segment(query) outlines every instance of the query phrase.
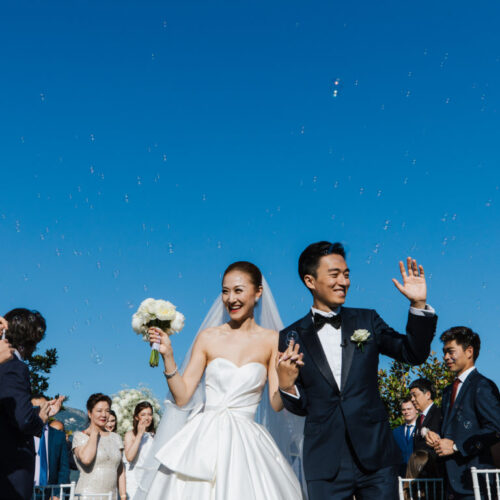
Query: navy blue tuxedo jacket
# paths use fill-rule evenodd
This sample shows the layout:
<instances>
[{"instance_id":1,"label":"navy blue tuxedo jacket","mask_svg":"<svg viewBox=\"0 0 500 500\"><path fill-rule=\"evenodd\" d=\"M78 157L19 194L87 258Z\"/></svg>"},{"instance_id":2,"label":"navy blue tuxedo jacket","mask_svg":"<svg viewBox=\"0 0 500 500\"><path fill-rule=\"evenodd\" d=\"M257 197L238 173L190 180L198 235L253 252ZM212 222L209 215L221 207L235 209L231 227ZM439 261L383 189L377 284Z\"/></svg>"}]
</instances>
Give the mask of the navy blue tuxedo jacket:
<instances>
[{"instance_id":1,"label":"navy blue tuxedo jacket","mask_svg":"<svg viewBox=\"0 0 500 500\"><path fill-rule=\"evenodd\" d=\"M379 356L383 354L400 361L414 365L423 363L429 355L431 342L435 333L437 316L428 317L409 314L407 326L407 335L401 335L387 325L374 310L341 307L342 351L342 368L340 388L336 383L312 321L312 313L308 313L305 317L280 332L279 349L283 352L287 346L287 336L290 331L297 332L300 351L304 353L304 365L301 369L296 383L300 396L299 400L281 392L285 407L294 414L305 416L303 460L305 476L308 481L333 478L338 472L342 446L348 434L355 453L362 466L370 472L384 467L400 465L401 453L392 435L386 410L379 393L377 380ZM367 329L371 334L362 349L350 339L356 329Z\"/></svg>"},{"instance_id":2,"label":"navy blue tuxedo jacket","mask_svg":"<svg viewBox=\"0 0 500 500\"><path fill-rule=\"evenodd\" d=\"M48 480L49 484L69 484L69 459L68 450L65 433L59 430L49 427L48 449L49 459L49 476Z\"/></svg>"},{"instance_id":3,"label":"navy blue tuxedo jacket","mask_svg":"<svg viewBox=\"0 0 500 500\"><path fill-rule=\"evenodd\" d=\"M43 428L43 423L38 414L38 410L33 407L31 401L31 392L28 366L16 357L0 366L0 472L0 500L22 500L31 498L33 490L35 462L34 436L40 436Z\"/></svg>"},{"instance_id":4,"label":"navy blue tuxedo jacket","mask_svg":"<svg viewBox=\"0 0 500 500\"><path fill-rule=\"evenodd\" d=\"M500 441L500 398L498 389L494 382L481 375L477 370L473 370L466 378L458 394L452 409L450 409L452 386L446 387L443 392L443 420L441 432L441 437L453 440L459 451L445 459L446 474L449 488L460 495L473 495L472 480L470 470L472 466L479 468L494 468L492 456L490 450L492 446Z\"/></svg>"},{"instance_id":5,"label":"navy blue tuxedo jacket","mask_svg":"<svg viewBox=\"0 0 500 500\"><path fill-rule=\"evenodd\" d=\"M405 434L406 429L406 425L404 424L393 429L393 435L396 442L402 454L402 462L401 462L403 466L400 472L404 474L403 469L406 470L406 466L411 455L413 451L413 438L415 430L414 426L413 431L409 439L407 441Z\"/></svg>"}]
</instances>

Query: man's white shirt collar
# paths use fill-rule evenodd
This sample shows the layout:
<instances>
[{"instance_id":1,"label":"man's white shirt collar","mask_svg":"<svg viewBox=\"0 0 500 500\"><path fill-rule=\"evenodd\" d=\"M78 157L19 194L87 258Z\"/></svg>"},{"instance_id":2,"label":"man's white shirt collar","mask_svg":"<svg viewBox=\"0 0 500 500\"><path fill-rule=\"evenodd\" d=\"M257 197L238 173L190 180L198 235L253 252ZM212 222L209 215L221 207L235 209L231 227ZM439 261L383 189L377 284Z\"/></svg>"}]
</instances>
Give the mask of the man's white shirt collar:
<instances>
[{"instance_id":1,"label":"man's white shirt collar","mask_svg":"<svg viewBox=\"0 0 500 500\"><path fill-rule=\"evenodd\" d=\"M435 403L431 403L426 409L421 412L424 416L428 416L427 415L429 411L433 405Z\"/></svg>"},{"instance_id":2,"label":"man's white shirt collar","mask_svg":"<svg viewBox=\"0 0 500 500\"><path fill-rule=\"evenodd\" d=\"M335 316L340 313L341 306L340 308L340 306L335 309L328 312L317 309L313 307L311 307L311 312L315 315L317 314L326 317L331 317Z\"/></svg>"},{"instance_id":3,"label":"man's white shirt collar","mask_svg":"<svg viewBox=\"0 0 500 500\"><path fill-rule=\"evenodd\" d=\"M471 367L460 375L458 378L461 382L462 383L464 383L469 374L474 370L475 370L475 366L473 366Z\"/></svg>"}]
</instances>

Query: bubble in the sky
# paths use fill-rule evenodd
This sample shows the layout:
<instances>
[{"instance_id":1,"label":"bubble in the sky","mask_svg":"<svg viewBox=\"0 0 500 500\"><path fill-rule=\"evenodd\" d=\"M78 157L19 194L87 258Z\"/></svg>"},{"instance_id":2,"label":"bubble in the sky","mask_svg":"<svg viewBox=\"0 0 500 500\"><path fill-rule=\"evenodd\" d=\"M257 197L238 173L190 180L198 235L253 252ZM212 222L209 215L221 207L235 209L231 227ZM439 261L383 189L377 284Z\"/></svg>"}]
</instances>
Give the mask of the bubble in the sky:
<instances>
[{"instance_id":1,"label":"bubble in the sky","mask_svg":"<svg viewBox=\"0 0 500 500\"><path fill-rule=\"evenodd\" d=\"M428 55L428 50L426 49L425 48L423 53L425 57L426 56Z\"/></svg>"},{"instance_id":2,"label":"bubble in the sky","mask_svg":"<svg viewBox=\"0 0 500 500\"><path fill-rule=\"evenodd\" d=\"M73 387L75 390L79 390L81 387L81 382L79 381L74 381L73 383Z\"/></svg>"},{"instance_id":3,"label":"bubble in the sky","mask_svg":"<svg viewBox=\"0 0 500 500\"><path fill-rule=\"evenodd\" d=\"M457 214L453 214L452 219L452 221L455 221L457 217Z\"/></svg>"},{"instance_id":4,"label":"bubble in the sky","mask_svg":"<svg viewBox=\"0 0 500 500\"><path fill-rule=\"evenodd\" d=\"M120 273L120 271L118 270L114 270L113 272L113 276L116 280L117 279Z\"/></svg>"},{"instance_id":5,"label":"bubble in the sky","mask_svg":"<svg viewBox=\"0 0 500 500\"><path fill-rule=\"evenodd\" d=\"M446 222L447 220L448 215L446 212L441 218L440 220L443 222Z\"/></svg>"},{"instance_id":6,"label":"bubble in the sky","mask_svg":"<svg viewBox=\"0 0 500 500\"><path fill-rule=\"evenodd\" d=\"M167 155L165 154L163 154L163 162L166 162L167 160Z\"/></svg>"},{"instance_id":7,"label":"bubble in the sky","mask_svg":"<svg viewBox=\"0 0 500 500\"><path fill-rule=\"evenodd\" d=\"M63 288L65 293L68 293L69 291L69 286L65 285Z\"/></svg>"},{"instance_id":8,"label":"bubble in the sky","mask_svg":"<svg viewBox=\"0 0 500 500\"><path fill-rule=\"evenodd\" d=\"M313 176L313 181L311 182L316 183L317 181L317 176Z\"/></svg>"},{"instance_id":9,"label":"bubble in the sky","mask_svg":"<svg viewBox=\"0 0 500 500\"><path fill-rule=\"evenodd\" d=\"M382 190L378 190L377 193L377 197L380 197L382 193Z\"/></svg>"},{"instance_id":10,"label":"bubble in the sky","mask_svg":"<svg viewBox=\"0 0 500 500\"><path fill-rule=\"evenodd\" d=\"M95 136L92 132L90 135L90 141L93 142L95 141Z\"/></svg>"},{"instance_id":11,"label":"bubble in the sky","mask_svg":"<svg viewBox=\"0 0 500 500\"><path fill-rule=\"evenodd\" d=\"M56 248L56 251L55 249L57 257L60 257L62 253L62 251L58 248Z\"/></svg>"},{"instance_id":12,"label":"bubble in the sky","mask_svg":"<svg viewBox=\"0 0 500 500\"><path fill-rule=\"evenodd\" d=\"M207 197L206 199L206 194L202 194L202 201L206 201Z\"/></svg>"},{"instance_id":13,"label":"bubble in the sky","mask_svg":"<svg viewBox=\"0 0 500 500\"><path fill-rule=\"evenodd\" d=\"M449 104L450 102L450 98L449 97L445 99L445 104Z\"/></svg>"},{"instance_id":14,"label":"bubble in the sky","mask_svg":"<svg viewBox=\"0 0 500 500\"><path fill-rule=\"evenodd\" d=\"M128 194L125 194L124 197L125 202L127 203L129 202L129 198Z\"/></svg>"},{"instance_id":15,"label":"bubble in the sky","mask_svg":"<svg viewBox=\"0 0 500 500\"><path fill-rule=\"evenodd\" d=\"M20 221L18 220L15 221L16 232L18 232L18 234L21 230L20 225Z\"/></svg>"},{"instance_id":16,"label":"bubble in the sky","mask_svg":"<svg viewBox=\"0 0 500 500\"><path fill-rule=\"evenodd\" d=\"M408 98L411 94L411 91L409 90L407 90L405 96L406 97Z\"/></svg>"},{"instance_id":17,"label":"bubble in the sky","mask_svg":"<svg viewBox=\"0 0 500 500\"><path fill-rule=\"evenodd\" d=\"M151 59L154 60L155 60L155 53L152 53L151 55Z\"/></svg>"},{"instance_id":18,"label":"bubble in the sky","mask_svg":"<svg viewBox=\"0 0 500 500\"><path fill-rule=\"evenodd\" d=\"M481 285L483 289L487 288L487 282L482 282L482 285Z\"/></svg>"},{"instance_id":19,"label":"bubble in the sky","mask_svg":"<svg viewBox=\"0 0 500 500\"><path fill-rule=\"evenodd\" d=\"M385 110L385 104L382 104L380 108L382 111Z\"/></svg>"},{"instance_id":20,"label":"bubble in the sky","mask_svg":"<svg viewBox=\"0 0 500 500\"><path fill-rule=\"evenodd\" d=\"M92 346L90 356L93 362L98 365L102 365L103 363L103 359L102 355L98 352L94 346Z\"/></svg>"},{"instance_id":21,"label":"bubble in the sky","mask_svg":"<svg viewBox=\"0 0 500 500\"><path fill-rule=\"evenodd\" d=\"M164 30L165 29L167 28L167 22L165 19L162 24Z\"/></svg>"},{"instance_id":22,"label":"bubble in the sky","mask_svg":"<svg viewBox=\"0 0 500 500\"><path fill-rule=\"evenodd\" d=\"M101 262L99 261L97 261L96 266L99 271L101 268Z\"/></svg>"},{"instance_id":23,"label":"bubble in the sky","mask_svg":"<svg viewBox=\"0 0 500 500\"><path fill-rule=\"evenodd\" d=\"M303 135L305 131L305 127L303 126L301 126L300 133L302 135Z\"/></svg>"},{"instance_id":24,"label":"bubble in the sky","mask_svg":"<svg viewBox=\"0 0 500 500\"><path fill-rule=\"evenodd\" d=\"M45 95L44 93L40 93L40 98L41 102L44 102L45 100Z\"/></svg>"},{"instance_id":25,"label":"bubble in the sky","mask_svg":"<svg viewBox=\"0 0 500 500\"><path fill-rule=\"evenodd\" d=\"M42 232L40 235L40 239L43 240L45 239L45 236Z\"/></svg>"},{"instance_id":26,"label":"bubble in the sky","mask_svg":"<svg viewBox=\"0 0 500 500\"><path fill-rule=\"evenodd\" d=\"M406 185L408 182L408 177L405 177L403 181L403 185L404 183Z\"/></svg>"},{"instance_id":27,"label":"bubble in the sky","mask_svg":"<svg viewBox=\"0 0 500 500\"><path fill-rule=\"evenodd\" d=\"M374 250L373 251L374 254L378 254L380 247L380 243L377 243L375 246Z\"/></svg>"},{"instance_id":28,"label":"bubble in the sky","mask_svg":"<svg viewBox=\"0 0 500 500\"><path fill-rule=\"evenodd\" d=\"M369 255L366 260L366 263L369 264L370 264L372 260L372 256L370 255Z\"/></svg>"},{"instance_id":29,"label":"bubble in the sky","mask_svg":"<svg viewBox=\"0 0 500 500\"><path fill-rule=\"evenodd\" d=\"M408 77L411 78L412 77L412 73L410 70L408 73Z\"/></svg>"},{"instance_id":30,"label":"bubble in the sky","mask_svg":"<svg viewBox=\"0 0 500 500\"><path fill-rule=\"evenodd\" d=\"M148 291L148 287L145 283L143 286L144 291L147 292Z\"/></svg>"},{"instance_id":31,"label":"bubble in the sky","mask_svg":"<svg viewBox=\"0 0 500 500\"><path fill-rule=\"evenodd\" d=\"M443 68L446 63L448 59L448 53L445 53L442 60L441 59L440 67Z\"/></svg>"},{"instance_id":32,"label":"bubble in the sky","mask_svg":"<svg viewBox=\"0 0 500 500\"><path fill-rule=\"evenodd\" d=\"M222 244L221 241L218 241L217 244L217 248L220 249L222 248Z\"/></svg>"},{"instance_id":33,"label":"bubble in the sky","mask_svg":"<svg viewBox=\"0 0 500 500\"><path fill-rule=\"evenodd\" d=\"M338 188L339 184L339 181L335 181L333 188L334 186L334 188Z\"/></svg>"},{"instance_id":34,"label":"bubble in the sky","mask_svg":"<svg viewBox=\"0 0 500 500\"><path fill-rule=\"evenodd\" d=\"M178 279L182 279L183 277L181 272L179 272L178 275Z\"/></svg>"},{"instance_id":35,"label":"bubble in the sky","mask_svg":"<svg viewBox=\"0 0 500 500\"><path fill-rule=\"evenodd\" d=\"M490 198L485 204L486 207L491 207L492 203L492 201Z\"/></svg>"},{"instance_id":36,"label":"bubble in the sky","mask_svg":"<svg viewBox=\"0 0 500 500\"><path fill-rule=\"evenodd\" d=\"M383 230L385 231L390 227L391 221L389 220L385 220Z\"/></svg>"},{"instance_id":37,"label":"bubble in the sky","mask_svg":"<svg viewBox=\"0 0 500 500\"><path fill-rule=\"evenodd\" d=\"M139 176L137 176L137 184L140 185L142 184L141 179L141 177Z\"/></svg>"},{"instance_id":38,"label":"bubble in the sky","mask_svg":"<svg viewBox=\"0 0 500 500\"><path fill-rule=\"evenodd\" d=\"M417 160L416 159L412 159L412 163L411 161L412 165L416 165Z\"/></svg>"},{"instance_id":39,"label":"bubble in the sky","mask_svg":"<svg viewBox=\"0 0 500 500\"><path fill-rule=\"evenodd\" d=\"M442 242L442 245L445 246L446 246L448 242L448 238L446 237L445 237Z\"/></svg>"},{"instance_id":40,"label":"bubble in the sky","mask_svg":"<svg viewBox=\"0 0 500 500\"><path fill-rule=\"evenodd\" d=\"M93 174L94 174L95 170L93 165L91 165L90 168L90 173Z\"/></svg>"},{"instance_id":41,"label":"bubble in the sky","mask_svg":"<svg viewBox=\"0 0 500 500\"><path fill-rule=\"evenodd\" d=\"M173 254L174 252L173 245L170 241L168 244L168 252L169 254Z\"/></svg>"},{"instance_id":42,"label":"bubble in the sky","mask_svg":"<svg viewBox=\"0 0 500 500\"><path fill-rule=\"evenodd\" d=\"M332 97L336 98L339 94L341 89L341 82L340 78L337 78L333 80L332 85Z\"/></svg>"},{"instance_id":43,"label":"bubble in the sky","mask_svg":"<svg viewBox=\"0 0 500 500\"><path fill-rule=\"evenodd\" d=\"M357 80L354 81L354 86L358 86L359 85L359 81Z\"/></svg>"}]
</instances>

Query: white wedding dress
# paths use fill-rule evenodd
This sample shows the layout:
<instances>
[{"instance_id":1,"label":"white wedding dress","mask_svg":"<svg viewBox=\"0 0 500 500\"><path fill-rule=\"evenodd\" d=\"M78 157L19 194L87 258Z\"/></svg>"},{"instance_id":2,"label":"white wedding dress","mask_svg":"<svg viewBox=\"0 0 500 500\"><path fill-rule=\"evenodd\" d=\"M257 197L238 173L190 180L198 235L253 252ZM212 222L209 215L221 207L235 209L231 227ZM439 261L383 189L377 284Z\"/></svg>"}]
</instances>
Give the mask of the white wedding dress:
<instances>
[{"instance_id":1,"label":"white wedding dress","mask_svg":"<svg viewBox=\"0 0 500 500\"><path fill-rule=\"evenodd\" d=\"M206 399L204 408L192 414L182 429L166 442L156 454L156 459L161 463L148 490L147 500L301 500L302 496L300 485L291 467L266 429L254 421L255 413L260 402L267 378L267 369L262 363L254 362L239 366L224 358L216 358L206 367L205 378Z\"/></svg>"}]
</instances>

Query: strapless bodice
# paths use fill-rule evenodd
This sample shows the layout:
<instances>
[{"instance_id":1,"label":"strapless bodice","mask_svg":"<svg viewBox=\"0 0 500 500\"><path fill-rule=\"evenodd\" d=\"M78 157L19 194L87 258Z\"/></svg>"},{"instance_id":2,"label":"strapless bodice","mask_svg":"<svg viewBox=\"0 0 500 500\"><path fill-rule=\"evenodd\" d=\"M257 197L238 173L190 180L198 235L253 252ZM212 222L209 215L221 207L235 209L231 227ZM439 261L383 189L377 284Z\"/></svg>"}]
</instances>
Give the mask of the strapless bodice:
<instances>
[{"instance_id":1,"label":"strapless bodice","mask_svg":"<svg viewBox=\"0 0 500 500\"><path fill-rule=\"evenodd\" d=\"M227 410L253 419L258 406L261 400L267 377L267 369L262 363L253 362L238 366L228 359L217 357L208 364L205 374L205 383L206 395L205 412Z\"/></svg>"}]
</instances>

